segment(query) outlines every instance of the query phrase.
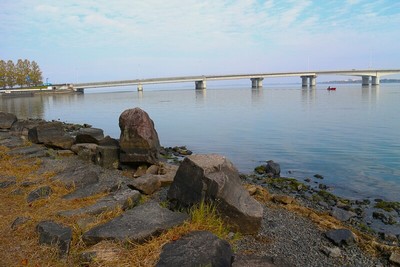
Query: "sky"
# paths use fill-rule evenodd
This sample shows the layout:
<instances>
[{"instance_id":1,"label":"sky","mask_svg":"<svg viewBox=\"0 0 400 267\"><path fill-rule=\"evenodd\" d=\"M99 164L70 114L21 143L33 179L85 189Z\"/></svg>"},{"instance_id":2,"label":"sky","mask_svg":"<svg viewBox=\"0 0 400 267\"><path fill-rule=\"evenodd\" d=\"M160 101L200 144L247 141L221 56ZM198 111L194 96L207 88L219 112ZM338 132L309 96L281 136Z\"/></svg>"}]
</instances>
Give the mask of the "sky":
<instances>
[{"instance_id":1,"label":"sky","mask_svg":"<svg viewBox=\"0 0 400 267\"><path fill-rule=\"evenodd\" d=\"M54 83L66 83L119 80L175 76L256 73L291 71L355 69L400 69L400 0L381 0L371 1L353 0L335 1L317 0L313 1L283 0L184 0L114 0L0 0L0 59L16 61L22 59L35 60L42 69L44 78ZM400 78L399 74L387 78Z\"/></svg>"}]
</instances>

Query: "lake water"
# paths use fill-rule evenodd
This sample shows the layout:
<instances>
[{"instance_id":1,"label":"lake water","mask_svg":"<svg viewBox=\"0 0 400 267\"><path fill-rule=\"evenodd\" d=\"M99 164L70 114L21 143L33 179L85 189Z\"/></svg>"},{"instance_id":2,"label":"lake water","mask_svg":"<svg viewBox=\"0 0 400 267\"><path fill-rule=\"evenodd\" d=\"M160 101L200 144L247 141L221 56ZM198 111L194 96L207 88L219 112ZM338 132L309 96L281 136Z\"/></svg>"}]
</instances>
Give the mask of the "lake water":
<instances>
[{"instance_id":1,"label":"lake water","mask_svg":"<svg viewBox=\"0 0 400 267\"><path fill-rule=\"evenodd\" d=\"M321 84L315 89L304 89L299 85L267 85L262 89L253 89L246 87L218 86L214 88L208 83L208 90L194 90L192 83L184 88L165 88L161 85L145 88L145 92L137 92L135 88L88 89L83 95L45 95L32 97L10 98L0 98L0 110L15 113L20 118L40 118L77 123L87 123L104 130L106 134L119 139L118 117L125 109L139 107L145 110L153 120L163 146L185 145L196 153L217 153L227 156L242 173L250 173L257 166L270 159L281 164L282 175L295 177L300 180L318 173L325 177L321 182L333 188L333 192L345 197L356 198L366 197L400 201L400 84L382 84L378 86L363 87L359 84L345 84L337 85L337 91L327 91L325 85Z\"/></svg>"}]
</instances>

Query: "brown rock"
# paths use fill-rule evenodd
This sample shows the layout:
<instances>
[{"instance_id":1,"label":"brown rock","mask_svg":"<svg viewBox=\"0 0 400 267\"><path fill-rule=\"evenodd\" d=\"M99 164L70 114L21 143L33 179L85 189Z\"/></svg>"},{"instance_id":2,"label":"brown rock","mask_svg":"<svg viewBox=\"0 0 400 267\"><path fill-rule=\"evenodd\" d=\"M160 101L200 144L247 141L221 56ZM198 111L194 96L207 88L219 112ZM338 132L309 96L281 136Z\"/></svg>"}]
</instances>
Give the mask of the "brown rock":
<instances>
[{"instance_id":1,"label":"brown rock","mask_svg":"<svg viewBox=\"0 0 400 267\"><path fill-rule=\"evenodd\" d=\"M389 261L392 263L397 264L397 266L400 266L400 253L398 252L392 252L391 257L390 255Z\"/></svg>"},{"instance_id":2,"label":"brown rock","mask_svg":"<svg viewBox=\"0 0 400 267\"><path fill-rule=\"evenodd\" d=\"M285 204L285 205L294 203L296 201L293 198L285 195L274 195L272 199L273 199L274 202L278 203Z\"/></svg>"},{"instance_id":3,"label":"brown rock","mask_svg":"<svg viewBox=\"0 0 400 267\"><path fill-rule=\"evenodd\" d=\"M158 175L156 175L147 174L133 180L128 186L132 189L138 190L140 192L149 195L155 192L156 191L161 187L161 183L157 176Z\"/></svg>"},{"instance_id":4,"label":"brown rock","mask_svg":"<svg viewBox=\"0 0 400 267\"><path fill-rule=\"evenodd\" d=\"M125 110L119 117L119 126L121 130L120 141L121 152L120 153L120 161L123 163L133 163L137 164L143 163L156 164L158 161L160 146L158 135L154 127L154 124L147 113L139 108Z\"/></svg>"}]
</instances>

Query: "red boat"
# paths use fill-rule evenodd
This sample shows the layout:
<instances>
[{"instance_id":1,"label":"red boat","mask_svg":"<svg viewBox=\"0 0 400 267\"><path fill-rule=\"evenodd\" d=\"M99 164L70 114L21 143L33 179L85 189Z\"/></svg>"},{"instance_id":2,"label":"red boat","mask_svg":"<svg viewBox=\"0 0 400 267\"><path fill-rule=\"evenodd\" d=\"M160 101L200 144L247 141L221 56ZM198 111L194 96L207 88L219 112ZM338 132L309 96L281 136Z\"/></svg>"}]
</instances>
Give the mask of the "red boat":
<instances>
[{"instance_id":1,"label":"red boat","mask_svg":"<svg viewBox=\"0 0 400 267\"><path fill-rule=\"evenodd\" d=\"M328 91L335 90L336 90L336 87L330 87L330 85L327 89Z\"/></svg>"}]
</instances>

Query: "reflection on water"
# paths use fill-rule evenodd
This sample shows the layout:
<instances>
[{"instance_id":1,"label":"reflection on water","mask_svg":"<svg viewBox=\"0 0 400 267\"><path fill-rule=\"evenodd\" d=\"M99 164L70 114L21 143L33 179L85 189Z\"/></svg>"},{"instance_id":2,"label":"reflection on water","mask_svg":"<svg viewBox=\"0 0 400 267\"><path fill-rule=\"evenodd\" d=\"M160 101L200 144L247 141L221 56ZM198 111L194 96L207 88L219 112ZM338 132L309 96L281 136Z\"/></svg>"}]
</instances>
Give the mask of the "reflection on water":
<instances>
[{"instance_id":1,"label":"reflection on water","mask_svg":"<svg viewBox=\"0 0 400 267\"><path fill-rule=\"evenodd\" d=\"M107 135L118 138L119 134L118 119L123 110L134 107L140 107L148 112L155 123L162 145L166 146L185 145L198 153L217 153L225 155L234 162L240 171L247 173L252 171L254 167L266 160L272 159L280 163L284 176L291 170L291 175L300 179L311 177L317 172L325 176L324 183L335 187L335 192L350 197L354 195L377 197L400 201L400 139L398 135L400 129L399 116L400 84L382 84L379 86L337 85L337 91L327 91L324 85L309 89L295 85L268 87L255 89L247 88L233 88L198 90L166 90L137 92L135 88L130 91L96 91L92 93L65 95L45 95L32 97L10 98L0 98L1 110L17 114L19 118L34 117L49 120L53 119L77 123L88 123L103 129Z\"/></svg>"}]
</instances>

